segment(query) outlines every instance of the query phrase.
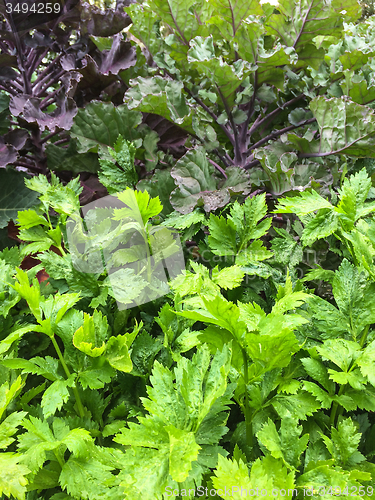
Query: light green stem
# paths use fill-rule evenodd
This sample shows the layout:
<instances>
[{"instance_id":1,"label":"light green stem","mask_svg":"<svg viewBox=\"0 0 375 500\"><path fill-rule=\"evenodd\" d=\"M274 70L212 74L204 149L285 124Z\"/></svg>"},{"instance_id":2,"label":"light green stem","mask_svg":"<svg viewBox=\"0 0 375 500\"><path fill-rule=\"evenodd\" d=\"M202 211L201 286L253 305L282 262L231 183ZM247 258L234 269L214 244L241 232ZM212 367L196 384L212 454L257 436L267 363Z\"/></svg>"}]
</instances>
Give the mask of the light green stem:
<instances>
[{"instance_id":1,"label":"light green stem","mask_svg":"<svg viewBox=\"0 0 375 500\"><path fill-rule=\"evenodd\" d=\"M64 463L59 456L57 452L54 452L54 454L61 468L62 469L64 465Z\"/></svg>"},{"instance_id":2,"label":"light green stem","mask_svg":"<svg viewBox=\"0 0 375 500\"><path fill-rule=\"evenodd\" d=\"M338 408L338 403L335 401L332 406L332 408L330 418L330 422L331 426L334 426L335 422L336 413ZM340 388L338 395L339 397L344 391L345 385L342 385Z\"/></svg>"},{"instance_id":3,"label":"light green stem","mask_svg":"<svg viewBox=\"0 0 375 500\"><path fill-rule=\"evenodd\" d=\"M336 402L334 402L332 406L332 408L330 416L330 423L331 427L334 426L334 423L337 410L338 406L338 403Z\"/></svg>"},{"instance_id":4,"label":"light green stem","mask_svg":"<svg viewBox=\"0 0 375 500\"><path fill-rule=\"evenodd\" d=\"M144 240L147 254L147 267L148 281L150 284L151 280L151 255L149 245L147 229L145 227L145 231L142 231L142 236Z\"/></svg>"},{"instance_id":5,"label":"light green stem","mask_svg":"<svg viewBox=\"0 0 375 500\"><path fill-rule=\"evenodd\" d=\"M361 338L360 343L361 349L364 346L367 336L369 330L369 326L371 325L367 325L364 330Z\"/></svg>"},{"instance_id":6,"label":"light green stem","mask_svg":"<svg viewBox=\"0 0 375 500\"><path fill-rule=\"evenodd\" d=\"M243 358L244 362L244 372L245 394L245 416L246 438L246 442L248 446L253 447L253 441L252 422L251 411L249 403L248 388L247 390L248 382L248 364L247 355L245 349L242 349Z\"/></svg>"},{"instance_id":7,"label":"light green stem","mask_svg":"<svg viewBox=\"0 0 375 500\"><path fill-rule=\"evenodd\" d=\"M51 339L59 358L62 365L67 378L69 378L71 374L66 364L61 351L54 337L51 338ZM85 414L83 406L76 386L75 385L72 389L76 400L78 410L80 417L82 417L83 418Z\"/></svg>"},{"instance_id":8,"label":"light green stem","mask_svg":"<svg viewBox=\"0 0 375 500\"><path fill-rule=\"evenodd\" d=\"M66 256L66 253L63 249L61 245L60 245L58 246L57 247L59 251L60 251L62 256Z\"/></svg>"}]
</instances>

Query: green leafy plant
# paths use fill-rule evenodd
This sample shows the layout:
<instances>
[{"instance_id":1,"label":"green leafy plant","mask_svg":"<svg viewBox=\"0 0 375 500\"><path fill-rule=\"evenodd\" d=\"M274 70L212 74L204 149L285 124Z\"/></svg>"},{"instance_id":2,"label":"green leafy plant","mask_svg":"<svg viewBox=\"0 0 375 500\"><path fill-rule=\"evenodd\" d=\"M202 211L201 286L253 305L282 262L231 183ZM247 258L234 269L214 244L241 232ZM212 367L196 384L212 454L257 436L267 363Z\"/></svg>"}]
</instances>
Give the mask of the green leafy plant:
<instances>
[{"instance_id":1,"label":"green leafy plant","mask_svg":"<svg viewBox=\"0 0 375 500\"><path fill-rule=\"evenodd\" d=\"M129 108L160 115L181 127L190 135L190 143L197 153L190 152L171 171L178 187L171 197L172 206L183 214L191 211L196 204L203 203L207 212L222 206L216 183L208 181L207 164L211 166L233 192L238 191L237 185L229 183L234 167L244 179L245 171L250 172L250 183L267 188L275 195L318 185L327 190L327 185L339 182L340 154L355 158L373 155L374 134L372 103L374 99L371 66L373 60L372 21L357 23L361 13L360 5L354 1L341 2L316 0L309 2L282 1L275 7L268 3L223 1L205 2L151 0L125 8L132 20L130 31L151 56L154 64L147 77L142 75L130 80L131 87L124 95ZM207 159L200 153L203 145Z\"/></svg>"},{"instance_id":2,"label":"green leafy plant","mask_svg":"<svg viewBox=\"0 0 375 500\"><path fill-rule=\"evenodd\" d=\"M162 221L155 219L163 209L159 199L128 187L116 196L116 207L95 235L76 229L82 237L76 249L69 238L69 218L74 219L80 208L78 183L74 179L64 186L52 175L50 184L43 175L27 181L28 187L39 193L39 206L18 212L18 221L25 243L0 252L0 462L2 469L0 488L1 498L34 499L117 500L184 498L193 490L197 496L240 497L258 494L324 498L356 495L370 500L374 488L375 379L373 373L375 350L375 321L372 240L373 209L371 181L364 170L343 180L341 188L327 200L313 190L279 200L276 213L293 213L301 218L279 231L277 243L268 241L273 229L265 194L259 194L208 215L200 207L185 215L175 211ZM99 266L90 274L87 268L76 269L78 255L85 255L83 245L94 242L103 254L116 255L118 233L125 232L130 220L151 241L153 228L177 228L185 245L194 235L198 258L190 259L185 269L170 281L166 294L121 311L110 287L110 270ZM300 279L295 274L300 260L295 248L311 248L328 240L336 242L332 247L340 263L333 269L317 267ZM99 212L86 210L86 229L98 222ZM319 295L318 280L326 280L332 291L324 297ZM22 260L33 256L39 260L31 269L22 269ZM283 251L289 268L285 273L277 266ZM127 142L112 154L132 153ZM132 245L118 258L125 263ZM112 227L112 222L120 222L119 229Z\"/></svg>"},{"instance_id":3,"label":"green leafy plant","mask_svg":"<svg viewBox=\"0 0 375 500\"><path fill-rule=\"evenodd\" d=\"M111 157L105 158L100 158L99 161L101 169L98 176L100 181L107 189L109 194L116 193L126 188L129 184L134 186L138 179L134 164L134 158L136 149L133 144L126 141L120 135L114 145L114 149L108 147L108 151ZM120 169L116 168L116 161L119 165Z\"/></svg>"}]
</instances>

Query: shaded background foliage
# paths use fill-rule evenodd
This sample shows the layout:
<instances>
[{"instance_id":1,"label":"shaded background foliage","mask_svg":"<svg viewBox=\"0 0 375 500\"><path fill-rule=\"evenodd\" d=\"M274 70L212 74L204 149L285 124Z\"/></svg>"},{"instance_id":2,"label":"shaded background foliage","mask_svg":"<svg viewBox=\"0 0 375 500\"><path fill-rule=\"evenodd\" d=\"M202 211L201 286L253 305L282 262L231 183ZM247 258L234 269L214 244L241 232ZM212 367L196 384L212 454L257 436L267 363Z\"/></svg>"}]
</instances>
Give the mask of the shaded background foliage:
<instances>
[{"instance_id":1,"label":"shaded background foliage","mask_svg":"<svg viewBox=\"0 0 375 500\"><path fill-rule=\"evenodd\" d=\"M235 23L232 28L224 7L219 2L210 11L202 2L199 20L189 6L181 8L176 18L171 17L159 1L152 6L119 2L100 4L70 1L65 3L61 14L43 18L16 13L2 24L2 77L1 114L3 121L2 166L11 164L35 173L53 170L67 182L71 176L69 172L80 173L86 187L81 201L86 202L106 194L95 179L99 169L98 146L87 148L81 144L82 130L75 137L73 132L78 110L95 101L127 107L142 112L142 126L137 134L122 131L126 139L137 140L136 166L142 189L165 191L165 204L185 212L195 207L183 198L189 197L210 210L226 205L229 196L246 195L256 187L268 190L273 196L314 186L328 191L329 186L338 182L342 171L343 154L372 156L338 144L330 150L319 138L322 127L332 127L338 116L351 115L355 121L362 109L347 103L345 113L337 99L347 94L354 103L370 105L373 93L370 69L372 63L371 24L359 29L348 26L344 35L343 22L357 21L361 11L355 2L334 3L329 7L319 3L325 14L324 22L315 20L315 11L310 11L301 25L298 14L291 14L302 31L290 34L282 26L284 14L268 3L261 9L257 3L241 6L233 12ZM184 160L176 166L176 160L198 145L204 147L209 168L200 163L187 173ZM335 115L331 124L316 122L316 118L326 104ZM312 36L302 33L310 26L327 39L312 43ZM320 95L334 99L328 104L323 98L314 109L308 106ZM173 179L168 189L157 179L167 179L166 169ZM353 167L353 160L346 159L347 168ZM200 185L192 186L192 179L199 179ZM113 147L116 136L107 146ZM217 181L212 181L213 168Z\"/></svg>"},{"instance_id":2,"label":"shaded background foliage","mask_svg":"<svg viewBox=\"0 0 375 500\"><path fill-rule=\"evenodd\" d=\"M136 72L141 71L144 60L140 50L128 42L121 32L130 22L130 18L123 10L125 3L118 0L113 9L100 10L96 5L74 1L62 3L60 15L29 15L18 13L7 17L5 5L0 7L1 13L7 19L1 21L0 88L0 182L5 187L1 196L0 228L2 247L11 244L8 236L17 241L17 231L12 221L18 210L32 205L35 200L33 193L26 189L24 183L25 174L47 173L54 170L66 182L75 174L80 173L83 190L80 201L84 204L107 194L105 187L99 183L97 175L99 168L98 155L92 152L78 153L77 143L71 136L70 130L78 110L93 101L121 104L127 86L126 79L120 77L119 73L136 65L138 55L140 62ZM178 156L183 155L186 135L164 119L147 113L138 120L144 123L139 134L149 145L150 154L155 155L155 136L160 138L159 147L166 152L171 150ZM144 171L144 153L140 152L135 162ZM29 9L34 2L28 2Z\"/></svg>"},{"instance_id":3,"label":"shaded background foliage","mask_svg":"<svg viewBox=\"0 0 375 500\"><path fill-rule=\"evenodd\" d=\"M361 2L362 12L362 18L360 19L364 19L373 15L374 15L375 11L375 7L373 2L371 1Z\"/></svg>"}]
</instances>

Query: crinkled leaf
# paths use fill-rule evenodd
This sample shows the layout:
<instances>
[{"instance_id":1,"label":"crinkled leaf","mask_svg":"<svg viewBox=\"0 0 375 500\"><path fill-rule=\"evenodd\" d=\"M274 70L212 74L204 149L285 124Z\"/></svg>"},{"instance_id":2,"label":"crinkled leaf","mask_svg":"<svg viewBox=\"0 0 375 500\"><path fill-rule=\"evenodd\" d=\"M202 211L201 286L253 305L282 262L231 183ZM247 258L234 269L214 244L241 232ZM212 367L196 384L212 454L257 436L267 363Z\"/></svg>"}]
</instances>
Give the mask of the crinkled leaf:
<instances>
[{"instance_id":1,"label":"crinkled leaf","mask_svg":"<svg viewBox=\"0 0 375 500\"><path fill-rule=\"evenodd\" d=\"M41 131L47 129L53 132L57 129L70 130L78 109L74 99L60 93L55 97L55 109L49 113L44 112L41 107L42 99L38 97L33 97L26 94L18 94L12 97L9 108L14 116L19 116L29 123L37 124Z\"/></svg>"},{"instance_id":2,"label":"crinkled leaf","mask_svg":"<svg viewBox=\"0 0 375 500\"><path fill-rule=\"evenodd\" d=\"M189 152L177 162L176 166L172 169L171 174L174 179L178 187L171 195L171 205L180 212L184 214L191 212L199 201L204 204L205 211L209 211L222 206L229 201L228 193L215 193L216 189L216 183L213 177L213 168L210 166L203 147Z\"/></svg>"},{"instance_id":3,"label":"crinkled leaf","mask_svg":"<svg viewBox=\"0 0 375 500\"><path fill-rule=\"evenodd\" d=\"M183 91L183 86L181 82L164 80L162 77L157 76L152 78L145 78L139 77L131 82L134 85L126 92L126 99L130 110L136 109L143 112L157 114L179 125L184 129L192 133L194 132L192 125L192 118L191 111L187 105Z\"/></svg>"},{"instance_id":4,"label":"crinkled leaf","mask_svg":"<svg viewBox=\"0 0 375 500\"><path fill-rule=\"evenodd\" d=\"M138 137L136 128L141 122L141 114L136 111L129 110L127 106L123 105L116 107L111 103L97 102L92 102L83 109L80 109L75 117L73 125L70 131L72 137L77 138L78 142L78 152L83 153L93 149L97 151L99 146L108 146L113 147L117 140L119 135L123 136L126 140L131 141Z\"/></svg>"},{"instance_id":5,"label":"crinkled leaf","mask_svg":"<svg viewBox=\"0 0 375 500\"><path fill-rule=\"evenodd\" d=\"M341 11L345 11L347 22L354 21L360 17L360 10L359 5L353 3L349 0L338 2L326 3L322 0L303 0L296 2L289 0L282 0L278 5L281 15L277 13L272 14L267 23L268 32L281 38L283 42L289 47L293 46L298 49L308 42L312 41L316 36L329 35L335 35L341 32L342 28L343 16Z\"/></svg>"},{"instance_id":6,"label":"crinkled leaf","mask_svg":"<svg viewBox=\"0 0 375 500\"><path fill-rule=\"evenodd\" d=\"M317 121L320 132L320 140L309 142L290 133L289 137L300 151L302 152L302 156L320 156L324 157L333 154L344 153L354 157L375 157L375 116L372 109L344 99L345 98L334 98L328 99L322 95L313 99L310 104L310 108Z\"/></svg>"},{"instance_id":7,"label":"crinkled leaf","mask_svg":"<svg viewBox=\"0 0 375 500\"><path fill-rule=\"evenodd\" d=\"M175 181L177 188L172 192L170 200L173 207L182 214L186 214L190 212L197 206L202 206L206 212L212 211L228 203L232 193L242 193L246 194L249 190L249 182L247 174L243 171L234 168L228 169L228 176L224 183L217 183L213 175L214 169L209 163L205 150L201 146L195 149L186 153L176 164L172 169L171 174Z\"/></svg>"}]
</instances>

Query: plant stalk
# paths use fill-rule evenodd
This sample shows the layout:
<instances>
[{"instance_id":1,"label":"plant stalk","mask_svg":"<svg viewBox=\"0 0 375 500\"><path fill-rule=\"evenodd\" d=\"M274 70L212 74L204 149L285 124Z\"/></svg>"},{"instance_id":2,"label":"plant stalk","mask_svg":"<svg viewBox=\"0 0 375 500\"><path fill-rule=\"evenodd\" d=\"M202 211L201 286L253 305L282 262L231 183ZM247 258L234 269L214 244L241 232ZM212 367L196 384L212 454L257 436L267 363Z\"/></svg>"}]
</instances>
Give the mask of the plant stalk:
<instances>
[{"instance_id":1,"label":"plant stalk","mask_svg":"<svg viewBox=\"0 0 375 500\"><path fill-rule=\"evenodd\" d=\"M61 351L56 340L54 336L51 339L57 353L60 361L62 365L67 378L69 378L71 374L66 364ZM76 386L75 385L72 389L76 400L78 410L80 417L82 417L83 418L85 414L83 406Z\"/></svg>"},{"instance_id":2,"label":"plant stalk","mask_svg":"<svg viewBox=\"0 0 375 500\"><path fill-rule=\"evenodd\" d=\"M58 454L58 452L54 452L54 454L62 470L64 466L64 462L61 459Z\"/></svg>"},{"instance_id":3,"label":"plant stalk","mask_svg":"<svg viewBox=\"0 0 375 500\"><path fill-rule=\"evenodd\" d=\"M338 407L338 403L335 401L332 406L332 408L330 416L330 425L333 426L334 426L335 423L335 419ZM342 395L342 394L344 391L345 385L342 385L338 393L338 396Z\"/></svg>"},{"instance_id":4,"label":"plant stalk","mask_svg":"<svg viewBox=\"0 0 375 500\"><path fill-rule=\"evenodd\" d=\"M242 349L242 353L244 362L244 372L245 394L245 418L246 438L246 442L248 446L253 447L253 441L252 422L251 409L250 409L248 392L247 388L248 382L248 364L247 355L245 349Z\"/></svg>"},{"instance_id":5,"label":"plant stalk","mask_svg":"<svg viewBox=\"0 0 375 500\"><path fill-rule=\"evenodd\" d=\"M367 325L364 330L361 338L360 343L361 348L363 347L366 341L367 335L368 335L369 327L371 325Z\"/></svg>"}]
</instances>

